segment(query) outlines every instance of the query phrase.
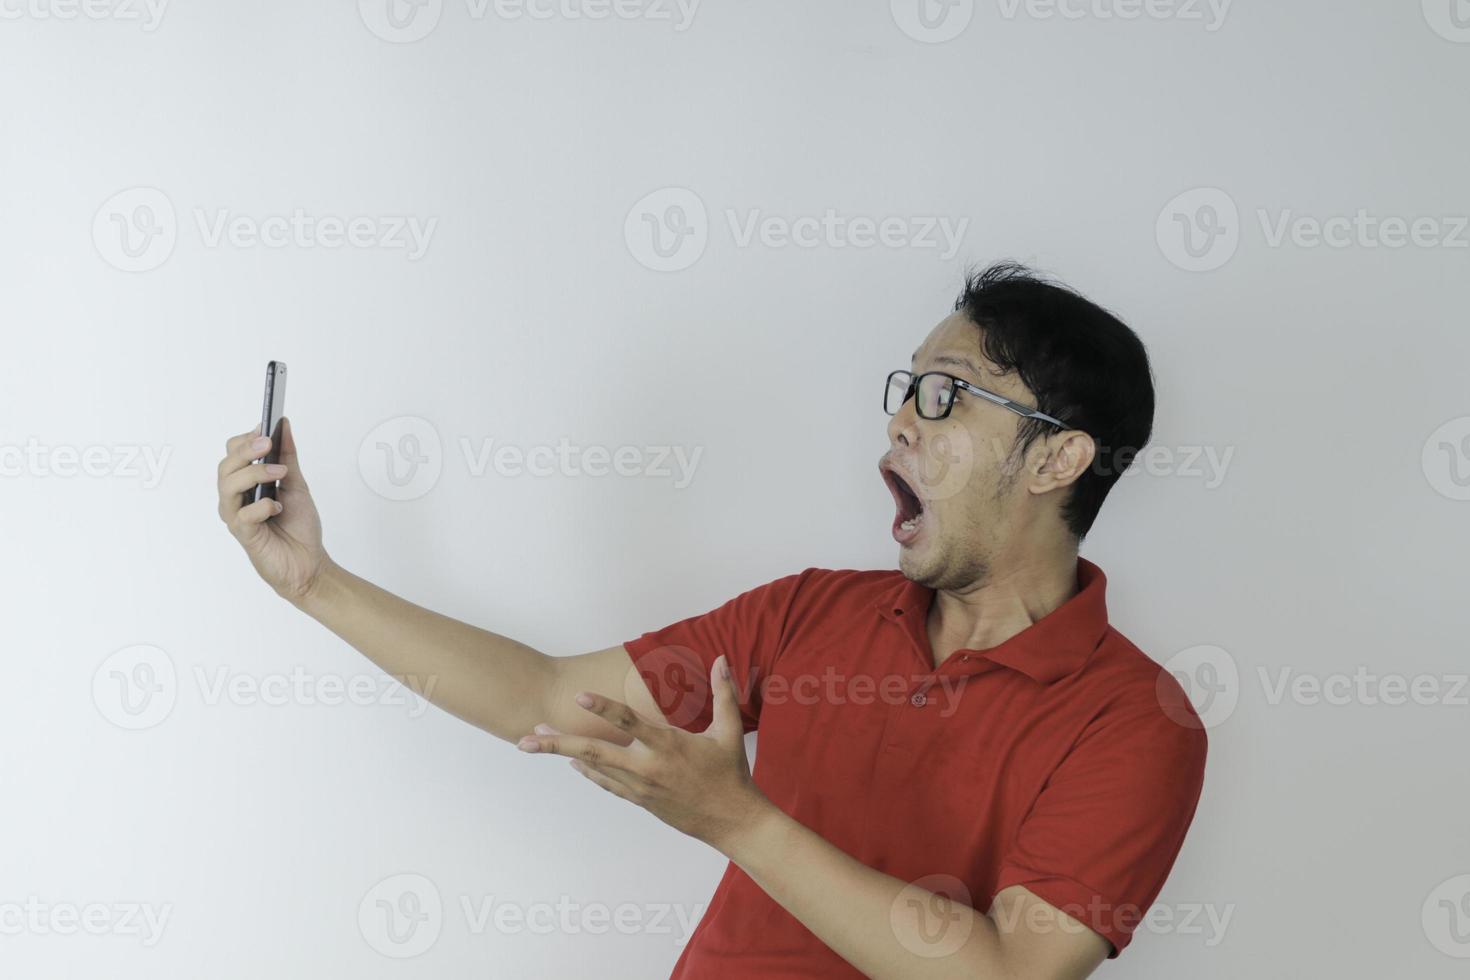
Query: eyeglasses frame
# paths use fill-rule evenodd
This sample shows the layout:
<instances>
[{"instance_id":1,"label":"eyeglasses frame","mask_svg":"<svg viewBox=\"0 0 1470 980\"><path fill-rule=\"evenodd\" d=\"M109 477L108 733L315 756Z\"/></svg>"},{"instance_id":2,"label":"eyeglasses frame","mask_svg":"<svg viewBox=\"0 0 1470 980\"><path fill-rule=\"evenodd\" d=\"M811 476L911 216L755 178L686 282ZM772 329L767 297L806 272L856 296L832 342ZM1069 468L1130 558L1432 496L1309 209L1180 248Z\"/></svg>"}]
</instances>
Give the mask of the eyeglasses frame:
<instances>
[{"instance_id":1,"label":"eyeglasses frame","mask_svg":"<svg viewBox=\"0 0 1470 980\"><path fill-rule=\"evenodd\" d=\"M894 415L898 413L887 413L887 391L892 387L894 378L899 375L908 375L909 384L901 406L915 396L922 379L930 375L938 375L947 379L957 388L971 393L1023 417L1044 421L1066 431L1069 427L1066 423L1052 416L966 381L947 372L931 371L915 374L911 371L900 369L889 373L885 381L885 394L884 399L885 413ZM953 392L941 414L932 418L923 414L916 402L916 412L920 418L928 420L941 420L947 418L952 410L955 400Z\"/></svg>"}]
</instances>

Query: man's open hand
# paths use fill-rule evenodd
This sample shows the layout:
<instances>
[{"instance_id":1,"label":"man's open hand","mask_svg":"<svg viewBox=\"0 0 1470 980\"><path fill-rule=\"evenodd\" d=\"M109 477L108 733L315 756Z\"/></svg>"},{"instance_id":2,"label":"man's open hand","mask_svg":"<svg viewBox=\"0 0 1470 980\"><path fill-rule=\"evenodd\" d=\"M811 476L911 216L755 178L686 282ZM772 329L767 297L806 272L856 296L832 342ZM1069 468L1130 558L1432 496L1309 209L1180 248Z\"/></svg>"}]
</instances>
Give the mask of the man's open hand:
<instances>
[{"instance_id":1,"label":"man's open hand","mask_svg":"<svg viewBox=\"0 0 1470 980\"><path fill-rule=\"evenodd\" d=\"M645 808L666 823L727 853L733 836L750 827L758 813L772 806L751 779L734 685L723 655L713 665L710 688L714 693L713 722L703 733L693 734L644 717L622 703L590 692L577 695L577 703L635 739L625 747L601 739L564 734L543 723L517 744L522 751L568 756L579 773L613 794Z\"/></svg>"}]
</instances>

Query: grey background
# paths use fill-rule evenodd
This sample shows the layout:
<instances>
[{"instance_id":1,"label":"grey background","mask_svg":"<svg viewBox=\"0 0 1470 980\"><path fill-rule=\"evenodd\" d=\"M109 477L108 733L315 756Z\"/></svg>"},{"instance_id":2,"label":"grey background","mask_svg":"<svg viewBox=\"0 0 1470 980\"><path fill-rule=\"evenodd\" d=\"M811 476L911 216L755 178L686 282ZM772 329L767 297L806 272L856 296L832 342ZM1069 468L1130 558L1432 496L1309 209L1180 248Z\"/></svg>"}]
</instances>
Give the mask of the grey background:
<instances>
[{"instance_id":1,"label":"grey background","mask_svg":"<svg viewBox=\"0 0 1470 980\"><path fill-rule=\"evenodd\" d=\"M376 684L371 665L262 587L215 516L212 483L224 438L254 424L263 362L291 363L289 406L336 560L409 598L562 655L609 646L802 567L894 567L890 501L873 465L886 444L877 388L949 307L966 266L1012 255L1061 276L1125 317L1150 345L1160 394L1155 443L1175 459L1124 480L1083 550L1109 574L1113 622L1145 650L1215 695L1207 782L1197 819L1159 904L1176 925L1144 933L1102 977L1460 976L1470 953L1465 695L1464 549L1466 545L1468 248L1442 243L1464 215L1470 39L1444 3L1240 3L1123 20L1091 0L1076 19L994 2L948 7L950 41L926 42L903 2L702 3L685 29L656 18L512 17L448 0L428 34L407 44L384 27L382 3L168 5L156 20L32 0L5 5L0 35L0 243L6 375L0 396L0 529L7 628L0 699L0 906L105 907L117 927L69 935L8 915L0 932L0 969L12 976L178 976L207 963L213 977L665 976L680 950L676 916L630 933L476 927L461 902L699 911L723 860L548 760L532 758L424 706L209 697L214 678L307 676ZM550 445L700 447L696 478L472 475L460 441ZM739 245L725 214L969 220L961 248ZM197 214L261 220L299 210L314 217L437 220L427 248L210 245ZM358 915L380 881L422 874L443 901L436 942L410 960L382 955ZM391 500L358 451L382 422L399 435L403 416L425 419L441 440L438 482L413 500ZM704 253L675 273L640 263L638 202L664 188L686 188L706 210ZM1267 233L1285 215L1323 220L1358 213L1435 221L1440 244L1316 246ZM136 731L120 725L108 678L138 644L161 650L174 670L167 715ZM113 217L136 218L137 187L162 192L174 248L126 272ZM1359 670L1438 686L1434 703L1384 703L1376 681L1333 703L1275 692L1283 677L1337 684ZM105 453L95 475L16 459L26 446ZM1222 234L1194 272L1179 221L1210 225L1211 188ZM128 902L170 911L154 944L120 923ZM168 452L160 482L128 474L127 452ZM1183 462L1208 450L1231 456L1216 480Z\"/></svg>"}]
</instances>

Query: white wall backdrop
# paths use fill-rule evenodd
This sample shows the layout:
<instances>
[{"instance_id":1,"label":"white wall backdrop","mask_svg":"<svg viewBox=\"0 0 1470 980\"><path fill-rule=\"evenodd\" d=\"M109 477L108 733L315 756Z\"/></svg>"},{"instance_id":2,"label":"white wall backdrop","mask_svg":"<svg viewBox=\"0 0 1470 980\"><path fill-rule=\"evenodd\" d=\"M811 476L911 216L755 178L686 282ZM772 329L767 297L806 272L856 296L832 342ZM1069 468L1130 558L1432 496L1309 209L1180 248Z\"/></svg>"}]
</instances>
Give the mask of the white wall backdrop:
<instances>
[{"instance_id":1,"label":"white wall backdrop","mask_svg":"<svg viewBox=\"0 0 1470 980\"><path fill-rule=\"evenodd\" d=\"M289 409L336 560L408 598L563 655L609 646L802 567L895 567L890 499L874 468L886 440L878 387L950 306L966 267L1013 256L1061 276L1125 317L1151 347L1160 393L1154 448L1110 500L1083 552L1108 572L1114 624L1187 678L1213 729L1206 788L1192 833L1144 934L1102 977L1459 977L1470 954L1465 574L1470 475L1466 86L1470 81L1470 10L1463 1L1317 3L1090 0L815 2L476 0L213 4L133 0L0 0L0 325L0 531L6 627L0 699L0 972L13 977L665 977L724 866L720 857L580 779L403 696L353 651L270 594L215 516L213 481L224 438L255 423L264 362L290 363ZM500 446L625 448L625 475L514 473ZM384 933L376 902L420 895L427 924L412 938ZM392 483L378 442L425 460L408 483Z\"/></svg>"}]
</instances>

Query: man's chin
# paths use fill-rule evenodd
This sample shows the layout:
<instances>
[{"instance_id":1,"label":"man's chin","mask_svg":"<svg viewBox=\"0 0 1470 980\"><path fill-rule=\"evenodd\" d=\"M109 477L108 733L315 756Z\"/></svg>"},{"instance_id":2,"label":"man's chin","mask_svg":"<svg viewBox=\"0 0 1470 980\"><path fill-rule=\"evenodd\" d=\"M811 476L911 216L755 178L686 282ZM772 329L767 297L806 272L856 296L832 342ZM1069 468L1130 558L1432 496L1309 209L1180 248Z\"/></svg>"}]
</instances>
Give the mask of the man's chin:
<instances>
[{"instance_id":1,"label":"man's chin","mask_svg":"<svg viewBox=\"0 0 1470 980\"><path fill-rule=\"evenodd\" d=\"M899 567L907 579L923 584L927 578L932 577L935 561L930 552L930 541L921 540L912 544L899 546Z\"/></svg>"}]
</instances>

